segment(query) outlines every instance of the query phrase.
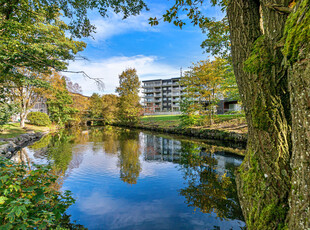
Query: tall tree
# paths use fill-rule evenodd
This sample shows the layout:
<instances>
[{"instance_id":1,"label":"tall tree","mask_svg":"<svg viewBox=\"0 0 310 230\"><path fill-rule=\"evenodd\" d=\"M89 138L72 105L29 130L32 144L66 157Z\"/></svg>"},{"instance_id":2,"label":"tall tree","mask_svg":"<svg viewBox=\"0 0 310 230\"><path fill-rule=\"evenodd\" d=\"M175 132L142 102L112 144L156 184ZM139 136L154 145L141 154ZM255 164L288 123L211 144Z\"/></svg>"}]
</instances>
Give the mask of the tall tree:
<instances>
[{"instance_id":1,"label":"tall tree","mask_svg":"<svg viewBox=\"0 0 310 230\"><path fill-rule=\"evenodd\" d=\"M28 114L30 109L41 99L45 91L48 89L49 85L46 81L49 76L29 71L23 68L16 69L17 74L20 74L24 76L24 78L19 78L12 81L7 81L3 86L7 89L8 93L7 96L10 98L11 102L17 104L20 120L20 127L24 127L26 118Z\"/></svg>"},{"instance_id":2,"label":"tall tree","mask_svg":"<svg viewBox=\"0 0 310 230\"><path fill-rule=\"evenodd\" d=\"M224 1L210 0L214 4L221 4L227 11L231 44L231 54L235 73L248 124L248 141L246 157L239 171L237 180L239 195L244 215L249 229L273 229L287 227L291 229L306 229L310 227L310 212L309 179L310 173L309 168L310 136L309 85L310 15L310 0L293 1L287 0L244 0ZM187 1L176 1L175 5L164 16L165 21L173 21L177 25L182 26L182 22L178 17L178 11L186 11L188 16L194 23L204 27L210 19L202 15L198 5L206 4L204 0ZM151 24L157 24L157 19L151 19Z\"/></svg>"},{"instance_id":3,"label":"tall tree","mask_svg":"<svg viewBox=\"0 0 310 230\"><path fill-rule=\"evenodd\" d=\"M218 58L213 61L207 60L199 62L190 67L190 71L187 71L181 79L181 84L185 86L185 93L186 101L192 101L193 103L188 104L188 110L192 113L197 113L197 112L201 115L206 115L209 117L209 121L212 125L213 116L215 113L216 106L219 100L225 95L231 93L236 94L236 90L232 90L227 84L229 83L233 83L235 77L231 72L230 66L226 59Z\"/></svg>"},{"instance_id":4,"label":"tall tree","mask_svg":"<svg viewBox=\"0 0 310 230\"><path fill-rule=\"evenodd\" d=\"M95 31L95 26L91 24L87 12L97 10L103 17L107 16L108 9L112 9L116 13L122 13L124 18L130 15L137 15L141 10L146 8L145 3L141 0L123 0L119 1L109 0L105 1L87 0L74 0L70 1L64 0L11 0L13 1L0 0L0 64L1 80L5 80L10 77L14 76L14 69L18 67L30 68L33 72L49 72L51 67L58 71L65 70L68 64L67 60L73 60L78 51L84 50L86 43L72 40L75 37L79 38L92 35L90 34ZM69 19L69 25L59 18ZM97 83L101 84L100 79L95 79ZM68 34L72 36L65 36Z\"/></svg>"},{"instance_id":5,"label":"tall tree","mask_svg":"<svg viewBox=\"0 0 310 230\"><path fill-rule=\"evenodd\" d=\"M103 106L102 110L103 112L103 117L106 123L110 124L114 122L116 118L116 114L118 113L118 109L117 105L118 101L118 96L111 94L107 94L102 96Z\"/></svg>"},{"instance_id":6,"label":"tall tree","mask_svg":"<svg viewBox=\"0 0 310 230\"><path fill-rule=\"evenodd\" d=\"M94 92L90 98L89 109L89 114L91 118L102 118L103 114L102 113L102 106L103 108L102 100L100 95Z\"/></svg>"},{"instance_id":7,"label":"tall tree","mask_svg":"<svg viewBox=\"0 0 310 230\"><path fill-rule=\"evenodd\" d=\"M3 83L0 88L0 132L3 131L3 125L7 124L11 118L13 114L14 114L18 111L18 107L17 103L15 103L9 100L10 90L7 88L3 87Z\"/></svg>"},{"instance_id":8,"label":"tall tree","mask_svg":"<svg viewBox=\"0 0 310 230\"><path fill-rule=\"evenodd\" d=\"M138 122L139 121L139 117L141 114L141 107L139 103L140 98L139 96L140 82L137 74L135 69L128 68L119 75L119 87L116 88L116 92L119 94L118 111L118 118L120 122L128 124L133 124Z\"/></svg>"},{"instance_id":9,"label":"tall tree","mask_svg":"<svg viewBox=\"0 0 310 230\"><path fill-rule=\"evenodd\" d=\"M57 73L55 73L55 78L53 78L51 84L53 85L52 90L53 91L49 91L48 96L46 93L45 95L47 99L47 102L49 114L51 121L55 122L58 126L63 127L69 124L69 122L74 120L74 115L79 111L71 104L73 104L73 100L68 91L66 87L66 82L64 78L65 77L63 77Z\"/></svg>"}]
</instances>

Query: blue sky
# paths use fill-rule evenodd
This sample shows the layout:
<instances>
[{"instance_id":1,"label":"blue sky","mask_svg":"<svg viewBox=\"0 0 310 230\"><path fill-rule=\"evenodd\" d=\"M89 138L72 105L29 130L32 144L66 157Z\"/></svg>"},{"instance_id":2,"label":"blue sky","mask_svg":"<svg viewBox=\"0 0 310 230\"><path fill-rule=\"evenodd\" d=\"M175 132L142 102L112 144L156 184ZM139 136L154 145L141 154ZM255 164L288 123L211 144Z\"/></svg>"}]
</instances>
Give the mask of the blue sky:
<instances>
[{"instance_id":1,"label":"blue sky","mask_svg":"<svg viewBox=\"0 0 310 230\"><path fill-rule=\"evenodd\" d=\"M90 95L95 92L102 94L113 93L118 85L118 75L127 68L136 68L140 80L158 79L159 78L163 79L179 76L181 67L185 70L194 62L208 58L208 54L204 53L200 46L201 43L206 37L198 27L194 27L189 23L181 29L171 24L161 21L158 26L152 27L148 24L148 18L157 16L158 19L174 1L160 0L148 2L149 11L144 11L138 16L132 16L125 20L122 20L122 15L117 15L111 12L108 18L102 18L99 14L94 13L89 14L91 21L97 28L97 32L93 35L94 39L90 38L83 39L87 44L87 48L79 54L89 59L89 61L80 61L70 62L68 69L74 71L84 71L92 77L103 78L105 85L104 91L99 91L94 82L86 79L82 76L77 74L66 74L72 81L80 84L83 90L83 94ZM211 17L221 18L224 14L217 8L206 5L203 8L204 13Z\"/></svg>"}]
</instances>

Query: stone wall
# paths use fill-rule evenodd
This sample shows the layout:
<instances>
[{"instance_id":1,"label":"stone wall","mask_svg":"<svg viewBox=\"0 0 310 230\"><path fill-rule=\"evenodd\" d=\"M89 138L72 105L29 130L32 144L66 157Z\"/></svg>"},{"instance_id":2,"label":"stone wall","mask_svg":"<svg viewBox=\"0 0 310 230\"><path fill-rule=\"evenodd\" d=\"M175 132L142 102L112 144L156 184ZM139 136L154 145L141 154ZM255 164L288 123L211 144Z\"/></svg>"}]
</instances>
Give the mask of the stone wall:
<instances>
[{"instance_id":1,"label":"stone wall","mask_svg":"<svg viewBox=\"0 0 310 230\"><path fill-rule=\"evenodd\" d=\"M41 139L44 135L48 133L48 132L43 133L39 132L35 133L30 133L22 134L17 137L11 138L0 138L0 142L2 142L5 144L0 145L0 157L2 157L11 158L14 153L20 149L32 143Z\"/></svg>"}]
</instances>

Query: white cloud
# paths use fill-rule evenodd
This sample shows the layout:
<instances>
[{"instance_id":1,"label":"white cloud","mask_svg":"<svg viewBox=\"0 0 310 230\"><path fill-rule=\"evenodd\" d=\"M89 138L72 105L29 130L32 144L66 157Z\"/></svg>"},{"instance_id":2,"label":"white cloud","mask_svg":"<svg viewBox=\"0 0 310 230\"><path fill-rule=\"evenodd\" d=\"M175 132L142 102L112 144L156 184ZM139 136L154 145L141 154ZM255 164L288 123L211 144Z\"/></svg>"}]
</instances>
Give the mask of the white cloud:
<instances>
[{"instance_id":1,"label":"white cloud","mask_svg":"<svg viewBox=\"0 0 310 230\"><path fill-rule=\"evenodd\" d=\"M156 56L150 56L139 55L130 57L122 56L114 57L93 61L79 61L71 62L68 69L71 71L83 71L87 73L90 77L95 78L102 78L105 85L104 92L99 92L97 87L94 81L87 79L80 75L74 74L70 74L66 73L67 76L70 77L73 82L76 82L81 85L84 95L90 95L94 92L103 93L115 93L115 88L119 85L118 78L119 74L127 68L136 68L140 81L144 80L177 77L179 76L179 71L178 67L171 66L160 62Z\"/></svg>"},{"instance_id":2,"label":"white cloud","mask_svg":"<svg viewBox=\"0 0 310 230\"><path fill-rule=\"evenodd\" d=\"M103 18L99 16L94 18L91 23L96 26L96 33L93 34L94 40L89 41L95 43L104 41L114 36L134 32L159 32L159 26L153 27L150 25L148 19L154 16L154 13L144 12L139 15L135 16L131 16L123 20L121 14L117 14L110 12L109 17Z\"/></svg>"}]
</instances>

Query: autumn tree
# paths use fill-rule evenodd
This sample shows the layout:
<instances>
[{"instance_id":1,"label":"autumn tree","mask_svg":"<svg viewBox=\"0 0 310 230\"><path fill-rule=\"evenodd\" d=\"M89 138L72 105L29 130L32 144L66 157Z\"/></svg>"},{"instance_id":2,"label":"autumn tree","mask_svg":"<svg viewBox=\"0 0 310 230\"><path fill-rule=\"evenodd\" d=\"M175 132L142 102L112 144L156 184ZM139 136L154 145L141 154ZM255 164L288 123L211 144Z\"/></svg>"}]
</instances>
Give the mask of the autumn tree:
<instances>
[{"instance_id":1,"label":"autumn tree","mask_svg":"<svg viewBox=\"0 0 310 230\"><path fill-rule=\"evenodd\" d=\"M116 114L118 113L118 109L117 105L118 101L118 96L117 96L113 94L107 94L102 96L103 107L102 109L103 117L106 123L109 124L113 123L116 119Z\"/></svg>"},{"instance_id":2,"label":"autumn tree","mask_svg":"<svg viewBox=\"0 0 310 230\"><path fill-rule=\"evenodd\" d=\"M248 137L247 154L239 171L237 179L238 190L242 208L249 229L274 229L278 228L301 229L306 229L310 227L310 212L309 179L310 175L309 166L310 139L309 132L310 115L309 104L310 80L309 76L310 66L309 57L310 41L310 0L293 1L287 0L244 0L224 1L211 0L212 4L219 4L227 15L231 46L231 54L234 70L247 120L248 128ZM192 22L202 28L208 26L208 22L214 21L201 13L200 6L207 3L203 0L189 1L176 1L164 16L164 20L175 23L180 26L184 24L179 15L180 10L185 12ZM216 45L209 43L209 49L216 53ZM150 24L158 24L157 18L152 18ZM219 35L223 35L219 29ZM215 39L213 43L218 44Z\"/></svg>"},{"instance_id":3,"label":"autumn tree","mask_svg":"<svg viewBox=\"0 0 310 230\"><path fill-rule=\"evenodd\" d=\"M73 102L71 105L77 112L73 114L72 119L73 117L73 121L72 123L73 125L77 125L81 123L84 118L88 115L88 111L90 103L90 98L81 94L77 93L73 93L68 90Z\"/></svg>"},{"instance_id":4,"label":"autumn tree","mask_svg":"<svg viewBox=\"0 0 310 230\"><path fill-rule=\"evenodd\" d=\"M219 100L224 96L230 92L236 93L227 85L234 80L234 76L231 72L230 66L228 62L224 59L216 57L214 61L207 60L198 62L191 67L189 71L185 72L184 76L181 79L181 84L185 86L185 91L186 93L182 103L183 107L185 107L184 112L189 116L195 114L206 115L210 124L212 124L213 118L216 111L216 107Z\"/></svg>"},{"instance_id":5,"label":"autumn tree","mask_svg":"<svg viewBox=\"0 0 310 230\"><path fill-rule=\"evenodd\" d=\"M63 127L73 121L74 121L74 116L78 111L73 105L73 100L66 87L66 82L63 76L62 76L58 73L54 73L54 76L49 83L52 85L49 92L48 90L44 95L47 99L48 110L51 121L57 124L58 126Z\"/></svg>"},{"instance_id":6,"label":"autumn tree","mask_svg":"<svg viewBox=\"0 0 310 230\"><path fill-rule=\"evenodd\" d=\"M135 69L130 68L123 71L119 78L119 87L116 88L116 92L119 94L118 109L118 119L121 123L130 124L138 123L141 112L140 99L139 95L140 83L138 76Z\"/></svg>"},{"instance_id":7,"label":"autumn tree","mask_svg":"<svg viewBox=\"0 0 310 230\"><path fill-rule=\"evenodd\" d=\"M106 124L110 124L114 122L115 121L118 110L117 103L118 105L118 96L111 94L107 94L100 96L99 94L95 93L90 97L90 98L88 110L88 113L91 118L98 118L103 119Z\"/></svg>"},{"instance_id":8,"label":"autumn tree","mask_svg":"<svg viewBox=\"0 0 310 230\"><path fill-rule=\"evenodd\" d=\"M23 75L24 77L16 79L13 81L8 81L3 84L3 86L7 91L7 95L10 99L11 102L16 104L17 106L20 119L20 127L24 127L27 116L30 110L42 97L44 93L50 86L46 81L47 77L46 75L35 73L37 72L32 72L22 68L15 70L17 75Z\"/></svg>"},{"instance_id":9,"label":"autumn tree","mask_svg":"<svg viewBox=\"0 0 310 230\"><path fill-rule=\"evenodd\" d=\"M101 96L97 93L93 93L91 97L90 96L89 109L88 107L89 116L92 118L102 118L103 115L102 110L103 105L102 102Z\"/></svg>"},{"instance_id":10,"label":"autumn tree","mask_svg":"<svg viewBox=\"0 0 310 230\"><path fill-rule=\"evenodd\" d=\"M10 90L7 88L3 87L3 85L1 85L0 88L0 132L3 131L3 126L9 122L13 114L17 113L18 109L18 107L17 103L15 103L9 100Z\"/></svg>"}]
</instances>

